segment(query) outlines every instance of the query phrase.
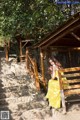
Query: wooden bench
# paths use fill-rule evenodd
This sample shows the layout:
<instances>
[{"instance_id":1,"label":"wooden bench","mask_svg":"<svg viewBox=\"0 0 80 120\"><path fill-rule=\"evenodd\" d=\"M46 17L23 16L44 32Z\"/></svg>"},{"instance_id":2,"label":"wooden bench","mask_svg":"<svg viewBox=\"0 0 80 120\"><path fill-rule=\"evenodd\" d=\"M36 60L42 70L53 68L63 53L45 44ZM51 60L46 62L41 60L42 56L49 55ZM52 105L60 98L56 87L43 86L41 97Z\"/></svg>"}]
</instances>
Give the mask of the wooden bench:
<instances>
[{"instance_id":1,"label":"wooden bench","mask_svg":"<svg viewBox=\"0 0 80 120\"><path fill-rule=\"evenodd\" d=\"M59 72L59 78L60 84L61 98L62 106L65 113L66 111L66 103L69 102L73 102L80 101L80 95L79 97L80 93L80 67L71 67L73 68L69 68L61 69ZM67 83L70 84L65 88L64 88L62 79L65 77L67 79ZM77 99L76 95L79 96ZM63 74L64 75L61 74L62 72ZM74 95L74 100L73 98ZM71 98L72 96L72 100Z\"/></svg>"}]
</instances>

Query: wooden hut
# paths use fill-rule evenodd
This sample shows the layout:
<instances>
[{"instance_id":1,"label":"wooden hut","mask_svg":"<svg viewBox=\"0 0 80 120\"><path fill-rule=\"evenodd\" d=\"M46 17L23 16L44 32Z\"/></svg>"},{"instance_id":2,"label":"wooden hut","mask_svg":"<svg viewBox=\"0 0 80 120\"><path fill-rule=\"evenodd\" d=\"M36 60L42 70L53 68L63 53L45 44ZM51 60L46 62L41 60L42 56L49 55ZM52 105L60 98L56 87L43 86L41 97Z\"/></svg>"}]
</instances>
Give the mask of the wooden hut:
<instances>
[{"instance_id":1,"label":"wooden hut","mask_svg":"<svg viewBox=\"0 0 80 120\"><path fill-rule=\"evenodd\" d=\"M38 43L37 42L36 48L39 48L40 50L41 65L41 69L42 73L43 81L45 80L45 77L47 77L48 62L48 58L52 56L54 56L61 64L63 68L70 67L75 67L80 66L80 12L79 12L73 16L65 23L60 27L51 33L46 37ZM46 63L46 68L45 66Z\"/></svg>"},{"instance_id":2,"label":"wooden hut","mask_svg":"<svg viewBox=\"0 0 80 120\"><path fill-rule=\"evenodd\" d=\"M15 40L13 41L5 41L4 44L6 59L7 62L10 56L11 57L17 57L18 59L18 61L24 61L26 56L26 47L28 47L32 46L32 42L33 40L28 37L24 38L21 34L19 34L15 36Z\"/></svg>"}]
</instances>

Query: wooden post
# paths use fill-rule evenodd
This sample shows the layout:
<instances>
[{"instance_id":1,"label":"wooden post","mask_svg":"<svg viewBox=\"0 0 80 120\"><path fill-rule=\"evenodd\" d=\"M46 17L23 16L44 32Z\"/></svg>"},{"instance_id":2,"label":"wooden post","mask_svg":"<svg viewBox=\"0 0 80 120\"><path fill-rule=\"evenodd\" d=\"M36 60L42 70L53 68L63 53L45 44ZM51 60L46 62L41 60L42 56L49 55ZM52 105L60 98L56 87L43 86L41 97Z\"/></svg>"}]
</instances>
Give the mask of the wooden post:
<instances>
[{"instance_id":1,"label":"wooden post","mask_svg":"<svg viewBox=\"0 0 80 120\"><path fill-rule=\"evenodd\" d=\"M8 50L10 50L10 41L8 41Z\"/></svg>"},{"instance_id":2,"label":"wooden post","mask_svg":"<svg viewBox=\"0 0 80 120\"><path fill-rule=\"evenodd\" d=\"M40 90L40 85L39 81L38 72L36 61L34 58L34 68L35 78L35 82L37 90Z\"/></svg>"},{"instance_id":3,"label":"wooden post","mask_svg":"<svg viewBox=\"0 0 80 120\"><path fill-rule=\"evenodd\" d=\"M5 41L5 53L7 63L9 59L9 55L8 46L6 42Z\"/></svg>"},{"instance_id":4,"label":"wooden post","mask_svg":"<svg viewBox=\"0 0 80 120\"><path fill-rule=\"evenodd\" d=\"M69 54L69 64L71 68L71 55L70 50L68 54Z\"/></svg>"},{"instance_id":5,"label":"wooden post","mask_svg":"<svg viewBox=\"0 0 80 120\"><path fill-rule=\"evenodd\" d=\"M66 111L66 105L64 93L63 88L63 84L62 80L61 73L59 70L58 73L59 78L57 79L59 79L60 89L61 100L62 104L63 112L65 115Z\"/></svg>"},{"instance_id":6,"label":"wooden post","mask_svg":"<svg viewBox=\"0 0 80 120\"><path fill-rule=\"evenodd\" d=\"M45 87L46 84L45 79L45 78L44 65L44 57L42 49L40 49L40 55L41 61L41 65L42 77L42 81Z\"/></svg>"},{"instance_id":7,"label":"wooden post","mask_svg":"<svg viewBox=\"0 0 80 120\"><path fill-rule=\"evenodd\" d=\"M20 38L20 61L22 61L22 43Z\"/></svg>"},{"instance_id":8,"label":"wooden post","mask_svg":"<svg viewBox=\"0 0 80 120\"><path fill-rule=\"evenodd\" d=\"M8 55L9 57L8 53L9 55L8 50L7 46L6 45L6 61L10 60L9 59Z\"/></svg>"},{"instance_id":9,"label":"wooden post","mask_svg":"<svg viewBox=\"0 0 80 120\"><path fill-rule=\"evenodd\" d=\"M26 49L26 68L28 72L29 70L29 66L28 55L29 51L30 50Z\"/></svg>"}]
</instances>

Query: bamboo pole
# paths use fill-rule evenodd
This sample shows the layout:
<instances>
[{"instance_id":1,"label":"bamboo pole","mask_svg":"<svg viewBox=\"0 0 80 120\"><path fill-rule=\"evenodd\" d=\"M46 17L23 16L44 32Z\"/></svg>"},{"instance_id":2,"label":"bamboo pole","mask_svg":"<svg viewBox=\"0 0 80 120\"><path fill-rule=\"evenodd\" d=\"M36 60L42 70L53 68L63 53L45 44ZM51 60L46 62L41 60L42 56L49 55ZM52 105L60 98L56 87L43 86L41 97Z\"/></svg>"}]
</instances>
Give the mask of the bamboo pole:
<instances>
[{"instance_id":1,"label":"bamboo pole","mask_svg":"<svg viewBox=\"0 0 80 120\"><path fill-rule=\"evenodd\" d=\"M37 66L35 58L34 60L34 67L35 79L35 83L37 90L40 90L40 86L39 79Z\"/></svg>"},{"instance_id":2,"label":"bamboo pole","mask_svg":"<svg viewBox=\"0 0 80 120\"><path fill-rule=\"evenodd\" d=\"M45 81L45 77L44 64L44 59L43 61L44 55L42 49L40 49L40 55L41 63L41 67L42 77L42 81L45 87L46 83Z\"/></svg>"}]
</instances>

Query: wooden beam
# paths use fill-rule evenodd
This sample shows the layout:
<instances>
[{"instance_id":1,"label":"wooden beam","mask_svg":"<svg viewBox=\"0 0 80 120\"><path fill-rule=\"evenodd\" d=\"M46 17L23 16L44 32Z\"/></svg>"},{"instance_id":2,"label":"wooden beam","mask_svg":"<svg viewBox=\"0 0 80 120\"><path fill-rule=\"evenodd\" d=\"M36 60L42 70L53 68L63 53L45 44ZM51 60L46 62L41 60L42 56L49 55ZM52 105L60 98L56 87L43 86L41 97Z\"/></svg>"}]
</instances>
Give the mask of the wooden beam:
<instances>
[{"instance_id":1,"label":"wooden beam","mask_svg":"<svg viewBox=\"0 0 80 120\"><path fill-rule=\"evenodd\" d=\"M71 72L76 71L80 71L80 67L73 67L69 68L62 69L59 71L66 72Z\"/></svg>"},{"instance_id":2,"label":"wooden beam","mask_svg":"<svg viewBox=\"0 0 80 120\"><path fill-rule=\"evenodd\" d=\"M28 57L29 51L30 50L26 49L26 68L28 73L29 71L29 64Z\"/></svg>"},{"instance_id":3,"label":"wooden beam","mask_svg":"<svg viewBox=\"0 0 80 120\"><path fill-rule=\"evenodd\" d=\"M75 28L75 30L79 28L80 28L80 24L76 25L74 28L71 29L72 32ZM80 23L80 21L78 22Z\"/></svg>"},{"instance_id":4,"label":"wooden beam","mask_svg":"<svg viewBox=\"0 0 80 120\"><path fill-rule=\"evenodd\" d=\"M41 65L42 77L42 81L44 84L45 86L45 78L44 65L44 55L42 49L40 49L40 53Z\"/></svg>"},{"instance_id":5,"label":"wooden beam","mask_svg":"<svg viewBox=\"0 0 80 120\"><path fill-rule=\"evenodd\" d=\"M20 56L22 56L22 43L20 39ZM22 61L22 57L20 57L20 61Z\"/></svg>"},{"instance_id":6,"label":"wooden beam","mask_svg":"<svg viewBox=\"0 0 80 120\"><path fill-rule=\"evenodd\" d=\"M8 47L7 45L5 46L6 52L6 60L8 63L9 58L9 54Z\"/></svg>"},{"instance_id":7,"label":"wooden beam","mask_svg":"<svg viewBox=\"0 0 80 120\"><path fill-rule=\"evenodd\" d=\"M22 40L22 42L26 42L33 41L35 40Z\"/></svg>"},{"instance_id":8,"label":"wooden beam","mask_svg":"<svg viewBox=\"0 0 80 120\"><path fill-rule=\"evenodd\" d=\"M80 90L80 84L75 85L77 84L69 86L68 87L63 89L67 90L70 89L68 90L73 89L78 89L79 88Z\"/></svg>"},{"instance_id":9,"label":"wooden beam","mask_svg":"<svg viewBox=\"0 0 80 120\"><path fill-rule=\"evenodd\" d=\"M60 49L64 49L64 48L73 50L73 49L77 50L75 49L80 50L80 47L76 47L68 46L49 46L48 49L56 49L56 48ZM46 49L45 48L45 50L46 50Z\"/></svg>"},{"instance_id":10,"label":"wooden beam","mask_svg":"<svg viewBox=\"0 0 80 120\"><path fill-rule=\"evenodd\" d=\"M26 43L22 46L22 50L28 42L27 40Z\"/></svg>"},{"instance_id":11,"label":"wooden beam","mask_svg":"<svg viewBox=\"0 0 80 120\"><path fill-rule=\"evenodd\" d=\"M79 17L78 17L74 20L73 18L73 21L72 21L67 25L58 30L57 32L52 35L45 41L41 43L38 47L40 47L46 43L51 39L59 34L72 25L79 20ZM74 28L70 29L73 30L73 29ZM78 24L78 26L79 26L79 25Z\"/></svg>"},{"instance_id":12,"label":"wooden beam","mask_svg":"<svg viewBox=\"0 0 80 120\"><path fill-rule=\"evenodd\" d=\"M80 83L80 79L74 79L72 80L67 80L68 83Z\"/></svg>"},{"instance_id":13,"label":"wooden beam","mask_svg":"<svg viewBox=\"0 0 80 120\"><path fill-rule=\"evenodd\" d=\"M63 82L61 78L62 78L61 75L61 74L59 70L58 73L59 78L58 78L60 86L60 91L61 99L63 110L64 113L66 113L66 105L65 102L66 104L65 99L63 88Z\"/></svg>"},{"instance_id":14,"label":"wooden beam","mask_svg":"<svg viewBox=\"0 0 80 120\"><path fill-rule=\"evenodd\" d=\"M9 53L8 44L5 40L4 50L5 48L5 54L6 60L8 63L9 57Z\"/></svg>"},{"instance_id":15,"label":"wooden beam","mask_svg":"<svg viewBox=\"0 0 80 120\"><path fill-rule=\"evenodd\" d=\"M69 59L69 64L71 68L72 59L71 61L71 53L72 52L68 51Z\"/></svg>"},{"instance_id":16,"label":"wooden beam","mask_svg":"<svg viewBox=\"0 0 80 120\"><path fill-rule=\"evenodd\" d=\"M65 37L61 38L61 40L74 40L72 38L68 38Z\"/></svg>"},{"instance_id":17,"label":"wooden beam","mask_svg":"<svg viewBox=\"0 0 80 120\"><path fill-rule=\"evenodd\" d=\"M70 34L79 41L80 41L80 37L79 37L73 32L70 33Z\"/></svg>"},{"instance_id":18,"label":"wooden beam","mask_svg":"<svg viewBox=\"0 0 80 120\"><path fill-rule=\"evenodd\" d=\"M51 41L47 44L42 46L42 49L44 49L51 45L52 44L59 40L67 34L71 33L72 30L77 29L75 28L80 26L78 25L75 27L74 25L73 28L69 28L64 31L66 32L61 31L61 34L60 32L57 38L57 36L55 37L54 35L50 37L47 41L49 41L49 40ZM47 43L47 42L46 41L46 43Z\"/></svg>"},{"instance_id":19,"label":"wooden beam","mask_svg":"<svg viewBox=\"0 0 80 120\"><path fill-rule=\"evenodd\" d=\"M80 50L80 47L74 47L72 48L67 49L69 50L73 50L71 51L76 50Z\"/></svg>"},{"instance_id":20,"label":"wooden beam","mask_svg":"<svg viewBox=\"0 0 80 120\"><path fill-rule=\"evenodd\" d=\"M57 52L63 52L76 51L80 51L80 47L71 47L73 46L70 47L66 46L68 47L64 46L63 47L61 46L53 46L55 47L51 46L49 47L48 47L51 51L55 52L59 51Z\"/></svg>"},{"instance_id":21,"label":"wooden beam","mask_svg":"<svg viewBox=\"0 0 80 120\"><path fill-rule=\"evenodd\" d=\"M64 94L69 96L70 95L78 94L79 96L80 92L80 89L72 89L74 90L69 90L64 92Z\"/></svg>"},{"instance_id":22,"label":"wooden beam","mask_svg":"<svg viewBox=\"0 0 80 120\"><path fill-rule=\"evenodd\" d=\"M34 69L35 79L35 83L37 90L40 90L40 85L39 81L38 70L36 60L34 58Z\"/></svg>"}]
</instances>

